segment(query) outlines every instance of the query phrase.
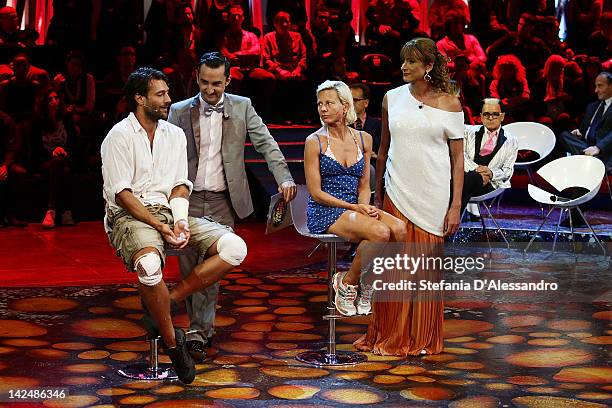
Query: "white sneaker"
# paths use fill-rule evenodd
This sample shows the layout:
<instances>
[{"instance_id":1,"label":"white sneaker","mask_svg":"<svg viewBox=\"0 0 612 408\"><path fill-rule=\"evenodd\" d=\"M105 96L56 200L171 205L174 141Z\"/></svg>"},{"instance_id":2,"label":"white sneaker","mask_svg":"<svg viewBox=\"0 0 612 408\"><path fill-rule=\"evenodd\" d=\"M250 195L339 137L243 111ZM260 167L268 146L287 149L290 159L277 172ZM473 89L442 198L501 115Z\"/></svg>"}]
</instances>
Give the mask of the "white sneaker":
<instances>
[{"instance_id":1,"label":"white sneaker","mask_svg":"<svg viewBox=\"0 0 612 408\"><path fill-rule=\"evenodd\" d=\"M62 215L62 225L66 226L70 226L75 225L75 223L73 219L71 211L67 210L69 211L64 211Z\"/></svg>"},{"instance_id":2,"label":"white sneaker","mask_svg":"<svg viewBox=\"0 0 612 408\"><path fill-rule=\"evenodd\" d=\"M333 287L335 291L335 305L338 312L345 316L353 316L357 314L357 310L354 304L357 296L357 285L350 285L342 283L342 281L347 272L337 272L333 278Z\"/></svg>"},{"instance_id":3,"label":"white sneaker","mask_svg":"<svg viewBox=\"0 0 612 408\"><path fill-rule=\"evenodd\" d=\"M361 315L366 315L371 314L371 301L374 289L372 285L362 285L359 297L357 301L357 313Z\"/></svg>"},{"instance_id":4,"label":"white sneaker","mask_svg":"<svg viewBox=\"0 0 612 408\"><path fill-rule=\"evenodd\" d=\"M47 229L54 228L55 226L55 217L56 213L55 210L48 210L42 222L42 227Z\"/></svg>"}]
</instances>

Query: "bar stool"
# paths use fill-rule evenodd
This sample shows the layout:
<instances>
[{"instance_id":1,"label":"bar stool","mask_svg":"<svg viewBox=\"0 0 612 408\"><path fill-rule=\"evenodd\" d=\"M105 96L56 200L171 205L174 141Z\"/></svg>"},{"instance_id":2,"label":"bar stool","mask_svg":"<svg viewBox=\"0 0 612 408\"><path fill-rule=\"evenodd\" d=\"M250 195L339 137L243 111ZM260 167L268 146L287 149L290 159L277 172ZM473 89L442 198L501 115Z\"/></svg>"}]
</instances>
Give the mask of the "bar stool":
<instances>
[{"instance_id":1,"label":"bar stool","mask_svg":"<svg viewBox=\"0 0 612 408\"><path fill-rule=\"evenodd\" d=\"M309 232L307 225L307 204L309 195L305 185L298 185L298 189L296 197L290 203L290 212L293 222L294 227L300 235L316 239L327 246L328 254L328 291L327 314L323 316L323 319L328 321L328 338L325 350L318 350L302 352L296 356L296 360L309 364L319 366L340 366L353 365L367 360L367 357L361 353L346 351L336 351L336 320L345 317L337 313L334 301L333 277L337 270L336 253L338 243L347 242L343 239L333 234L313 234Z\"/></svg>"}]
</instances>

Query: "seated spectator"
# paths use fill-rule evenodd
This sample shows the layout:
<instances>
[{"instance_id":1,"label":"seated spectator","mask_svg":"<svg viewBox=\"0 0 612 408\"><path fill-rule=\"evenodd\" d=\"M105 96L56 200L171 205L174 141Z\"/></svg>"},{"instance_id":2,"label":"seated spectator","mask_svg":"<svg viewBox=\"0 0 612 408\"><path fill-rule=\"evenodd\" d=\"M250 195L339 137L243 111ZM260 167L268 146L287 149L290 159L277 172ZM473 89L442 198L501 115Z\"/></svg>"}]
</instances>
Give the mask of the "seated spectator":
<instances>
[{"instance_id":1,"label":"seated spectator","mask_svg":"<svg viewBox=\"0 0 612 408\"><path fill-rule=\"evenodd\" d=\"M27 172L23 164L23 145L20 131L13 120L5 112L0 112L0 198L0 226L6 225L10 226L25 227L27 223L18 219L17 216L18 212L25 207L25 192Z\"/></svg>"},{"instance_id":2,"label":"seated spectator","mask_svg":"<svg viewBox=\"0 0 612 408\"><path fill-rule=\"evenodd\" d=\"M39 83L39 89L41 93L45 93L50 85L50 79L49 75L47 71L39 67L29 64L29 68L27 74L27 78L34 81ZM4 64L0 65L0 82L9 79L14 76L14 72L12 62L8 64Z\"/></svg>"},{"instance_id":3,"label":"seated spectator","mask_svg":"<svg viewBox=\"0 0 612 408\"><path fill-rule=\"evenodd\" d=\"M464 15L456 11L452 11L446 16L445 27L446 36L436 43L440 52L450 58L450 62L448 62L448 67L449 71L454 71L454 61L458 55L462 55L468 58L470 62L478 61L483 63L486 62L486 57L478 41L475 36L464 33L466 23Z\"/></svg>"},{"instance_id":4,"label":"seated spectator","mask_svg":"<svg viewBox=\"0 0 612 408\"><path fill-rule=\"evenodd\" d=\"M469 8L465 1L461 0L434 0L429 7L428 20L430 26L432 39L437 41L443 37L445 21L449 12L454 11L462 15L467 25L471 21Z\"/></svg>"},{"instance_id":5,"label":"seated spectator","mask_svg":"<svg viewBox=\"0 0 612 408\"><path fill-rule=\"evenodd\" d=\"M470 32L478 38L483 49L485 49L492 43L503 36L508 33L508 29L503 23L505 20L507 10L500 1L494 0L472 0L468 2L471 15L477 13L479 18L471 21L470 26Z\"/></svg>"},{"instance_id":6,"label":"seated spectator","mask_svg":"<svg viewBox=\"0 0 612 408\"><path fill-rule=\"evenodd\" d=\"M48 208L42 223L43 228L53 228L56 224L56 215L58 210L62 210L61 225L74 225L72 214L74 184L73 179L73 168L75 161L80 159L76 151L78 140L78 131L70 114L66 110L60 93L55 90L50 90L42 101L38 116L32 123L29 136L30 154L30 160L33 171L39 171L48 176L49 185Z\"/></svg>"},{"instance_id":7,"label":"seated spectator","mask_svg":"<svg viewBox=\"0 0 612 408\"><path fill-rule=\"evenodd\" d=\"M292 100L292 96L300 93L298 88L305 85L305 72L307 68L306 57L306 48L299 33L290 30L291 20L290 16L287 12L281 11L276 14L274 21L275 31L268 33L264 36L262 46L262 51L265 68L277 78L278 82L279 96L280 100L288 101ZM285 112L278 112L293 116L298 114L301 110L293 103L289 103L284 105Z\"/></svg>"},{"instance_id":8,"label":"seated spectator","mask_svg":"<svg viewBox=\"0 0 612 408\"><path fill-rule=\"evenodd\" d=\"M182 49L177 53L176 62L169 67L165 67L162 72L168 77L170 98L177 101L183 100L192 97L197 93L199 89L198 85L197 72L194 68L197 64L198 60L193 50L189 49Z\"/></svg>"},{"instance_id":9,"label":"seated spectator","mask_svg":"<svg viewBox=\"0 0 612 408\"><path fill-rule=\"evenodd\" d=\"M182 3L175 8L175 16L176 24L174 24L170 34L168 51L169 50L171 55L175 57L180 50L185 49L189 49L194 51L198 55L202 53L204 48L203 43L204 32L194 24L194 13L191 4L187 3Z\"/></svg>"},{"instance_id":10,"label":"seated spectator","mask_svg":"<svg viewBox=\"0 0 612 408\"><path fill-rule=\"evenodd\" d=\"M590 100L597 97L595 90L595 82L594 78L591 84L592 88L591 89L587 88L583 71L579 64L575 61L568 61L563 68L563 84L565 92L566 93L571 96L571 102L567 106L568 110L573 117L581 116L584 112L581 107L585 106L588 102ZM600 71L599 71L593 75L598 76Z\"/></svg>"},{"instance_id":11,"label":"seated spectator","mask_svg":"<svg viewBox=\"0 0 612 408\"><path fill-rule=\"evenodd\" d=\"M559 116L563 114L567 115L566 105L570 100L570 96L565 91L563 80L563 72L566 61L561 55L551 55L547 60L540 76L534 85L531 97L535 115L540 117L541 124L544 121L553 124L559 120Z\"/></svg>"},{"instance_id":12,"label":"seated spectator","mask_svg":"<svg viewBox=\"0 0 612 408\"><path fill-rule=\"evenodd\" d=\"M375 160L380 145L381 123L381 119L368 114L366 109L369 107L370 97L370 89L366 84L360 83L354 83L349 86L352 96L354 108L357 116L355 121L352 126L355 129L359 131L363 130L371 135L373 145L371 158Z\"/></svg>"},{"instance_id":13,"label":"seated spectator","mask_svg":"<svg viewBox=\"0 0 612 408\"><path fill-rule=\"evenodd\" d=\"M510 179L512 175L518 151L518 140L502 127L504 115L499 99L493 98L486 98L483 102L481 114L482 125L466 125L466 137L464 141L464 182L462 196L462 212L471 198L485 194L499 188L510 188Z\"/></svg>"},{"instance_id":14,"label":"seated spectator","mask_svg":"<svg viewBox=\"0 0 612 408\"><path fill-rule=\"evenodd\" d=\"M115 58L116 64L112 71L104 78L99 100L99 109L112 114L113 118L119 111L128 111L127 106L120 110L118 105L123 96L123 88L126 83L130 73L136 69L137 59L136 49L130 45L125 45L120 48L118 53Z\"/></svg>"},{"instance_id":15,"label":"seated spectator","mask_svg":"<svg viewBox=\"0 0 612 408\"><path fill-rule=\"evenodd\" d=\"M397 0L371 0L366 11L366 17L369 22L364 34L366 45L376 52L384 54L397 61L398 57L397 50L400 46L401 41L400 34L400 25L396 11Z\"/></svg>"},{"instance_id":16,"label":"seated spectator","mask_svg":"<svg viewBox=\"0 0 612 408\"><path fill-rule=\"evenodd\" d=\"M0 46L4 47L23 48L30 48L36 45L35 43L39 36L36 30L28 29L23 30L19 29L19 21L16 8L10 7L2 7L0 10Z\"/></svg>"},{"instance_id":17,"label":"seated spectator","mask_svg":"<svg viewBox=\"0 0 612 408\"><path fill-rule=\"evenodd\" d=\"M76 122L78 123L82 117L91 113L94 109L96 97L95 88L95 80L93 75L85 72L85 59L83 53L76 51L70 51L66 58L66 68L65 72L56 75L54 79L54 84L55 88L61 95L66 108L66 112L73 115Z\"/></svg>"},{"instance_id":18,"label":"seated spectator","mask_svg":"<svg viewBox=\"0 0 612 408\"><path fill-rule=\"evenodd\" d=\"M567 32L566 37L566 41L576 54L586 51L587 44L589 38L597 28L599 24L602 11L602 0L568 0L565 4L565 12Z\"/></svg>"},{"instance_id":19,"label":"seated spectator","mask_svg":"<svg viewBox=\"0 0 612 408\"><path fill-rule=\"evenodd\" d=\"M317 10L324 9L329 11L329 25L335 34L336 35L338 47L336 51L339 56L347 57L352 48L356 45L355 36L355 32L352 26L353 16L351 0L319 0L317 6ZM416 0L407 0L412 1Z\"/></svg>"},{"instance_id":20,"label":"seated spectator","mask_svg":"<svg viewBox=\"0 0 612 408\"><path fill-rule=\"evenodd\" d=\"M359 314L369 314L371 310L370 302L372 293L371 285L362 285L361 296L357 299L357 291L361 276L362 265L361 261L363 253L368 244L404 240L406 233L406 224L388 213L370 205L370 166L368 165L372 151L372 138L367 132L351 130L348 126L357 120L350 91L347 85L339 81L326 81L317 88L317 105L322 127L305 139L304 166L307 187L310 194L307 210L307 224L311 233L318 234L328 233L337 235L351 242L359 243L353 263L348 272L340 272L333 276L336 308L340 314L348 316Z\"/></svg>"},{"instance_id":21,"label":"seated spectator","mask_svg":"<svg viewBox=\"0 0 612 408\"><path fill-rule=\"evenodd\" d=\"M333 30L330 25L330 12L324 8L319 8L316 13L314 21L311 24L311 33L317 46L316 49L316 54L309 65L312 77L316 80L321 80L329 77L331 65L330 63L334 56L338 54L339 46L337 34Z\"/></svg>"},{"instance_id":22,"label":"seated spectator","mask_svg":"<svg viewBox=\"0 0 612 408\"><path fill-rule=\"evenodd\" d=\"M489 88L490 94L493 98L500 99L508 116L511 116L515 121L525 119L525 106L530 96L530 90L526 78L526 73L525 68L517 57L513 55L504 55L499 57L493 70L493 75L494 79L491 83Z\"/></svg>"},{"instance_id":23,"label":"seated spectator","mask_svg":"<svg viewBox=\"0 0 612 408\"><path fill-rule=\"evenodd\" d=\"M307 18L306 8L304 0L268 0L266 8L266 19L268 26L273 25L277 14L282 11L285 12L291 16L291 20L294 24L291 28L292 31L297 31L298 27L305 25ZM273 31L270 26L267 31Z\"/></svg>"},{"instance_id":24,"label":"seated spectator","mask_svg":"<svg viewBox=\"0 0 612 408\"><path fill-rule=\"evenodd\" d=\"M578 129L575 129L570 132L562 132L557 139L559 146L565 151L574 155L579 154L583 154L600 158L606 165L608 171L612 170L612 109L609 108L612 103L612 74L609 72L602 72L597 76L595 90L597 95L598 101L590 103L586 109L586 113Z\"/></svg>"},{"instance_id":25,"label":"seated spectator","mask_svg":"<svg viewBox=\"0 0 612 408\"><path fill-rule=\"evenodd\" d=\"M460 90L460 98L463 108L468 107L471 112L477 112L480 108L483 99L486 93L486 70L483 62L475 61L470 64L469 59L463 55L459 55L454 59L455 69L451 77L457 84ZM479 69L484 72L479 72Z\"/></svg>"},{"instance_id":26,"label":"seated spectator","mask_svg":"<svg viewBox=\"0 0 612 408\"><path fill-rule=\"evenodd\" d=\"M235 93L244 94L244 84L246 77L253 82L263 82L253 86L257 90L255 99L259 99L270 98L274 92L275 80L275 75L261 68L261 50L259 40L254 33L243 29L244 15L244 11L240 5L235 5L230 7L229 16L229 26L222 39L221 50L224 56L230 60L231 66L230 73Z\"/></svg>"},{"instance_id":27,"label":"seated spectator","mask_svg":"<svg viewBox=\"0 0 612 408\"><path fill-rule=\"evenodd\" d=\"M13 58L12 65L14 76L0 83L0 109L7 113L18 123L30 120L41 91L40 83L27 77L31 66L27 54L19 53Z\"/></svg>"},{"instance_id":28,"label":"seated spectator","mask_svg":"<svg viewBox=\"0 0 612 408\"><path fill-rule=\"evenodd\" d=\"M588 40L587 47L588 51L588 55L596 57L603 61L609 58L612 54L612 12L606 12L601 15L600 22L600 29L592 33Z\"/></svg>"}]
</instances>

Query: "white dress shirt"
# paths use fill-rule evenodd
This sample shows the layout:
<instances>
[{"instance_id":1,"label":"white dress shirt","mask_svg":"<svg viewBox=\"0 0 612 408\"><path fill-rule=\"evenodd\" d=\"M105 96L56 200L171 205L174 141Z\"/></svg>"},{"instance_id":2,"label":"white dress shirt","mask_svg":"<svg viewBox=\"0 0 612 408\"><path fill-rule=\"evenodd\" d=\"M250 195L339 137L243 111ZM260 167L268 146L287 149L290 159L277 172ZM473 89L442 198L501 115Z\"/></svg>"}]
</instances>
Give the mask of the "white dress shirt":
<instances>
[{"instance_id":1,"label":"white dress shirt","mask_svg":"<svg viewBox=\"0 0 612 408\"><path fill-rule=\"evenodd\" d=\"M186 144L186 138L182 129L163 120L159 120L155 131L152 147L146 132L133 113L118 123L111 129L101 145L101 149L103 184L103 195L111 212L122 208L115 201L115 195L126 189L130 190L143 205L149 205L160 204L169 208L169 197L173 188L183 184L192 192L192 184L188 179Z\"/></svg>"},{"instance_id":2,"label":"white dress shirt","mask_svg":"<svg viewBox=\"0 0 612 408\"><path fill-rule=\"evenodd\" d=\"M199 154L198 168L194 183L194 190L199 191L205 190L217 192L226 190L227 186L224 173L222 156L221 152L222 142L222 131L223 113L213 111L208 117L204 113L208 104L204 101L200 94L200 108L199 123L200 127ZM217 105L222 104L225 100L223 95Z\"/></svg>"}]
</instances>

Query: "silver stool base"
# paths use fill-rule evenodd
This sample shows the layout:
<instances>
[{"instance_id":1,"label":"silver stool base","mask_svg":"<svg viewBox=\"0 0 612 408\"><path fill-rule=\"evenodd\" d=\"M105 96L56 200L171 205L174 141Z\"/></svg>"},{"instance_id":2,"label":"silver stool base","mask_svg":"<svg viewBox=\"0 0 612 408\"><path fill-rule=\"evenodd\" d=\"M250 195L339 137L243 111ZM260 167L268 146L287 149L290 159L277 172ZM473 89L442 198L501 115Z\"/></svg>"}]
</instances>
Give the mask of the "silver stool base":
<instances>
[{"instance_id":1,"label":"silver stool base","mask_svg":"<svg viewBox=\"0 0 612 408\"><path fill-rule=\"evenodd\" d=\"M138 380L172 380L178 378L171 365L158 365L157 369L150 368L148 364L142 363L137 363L118 370L117 369L117 374L123 377Z\"/></svg>"},{"instance_id":2,"label":"silver stool base","mask_svg":"<svg viewBox=\"0 0 612 408\"><path fill-rule=\"evenodd\" d=\"M340 351L334 354L329 354L327 350L320 350L316 351L309 351L300 353L296 357L297 360L311 365L322 366L344 366L353 365L367 361L367 356L363 354L359 353L344 351Z\"/></svg>"}]
</instances>

